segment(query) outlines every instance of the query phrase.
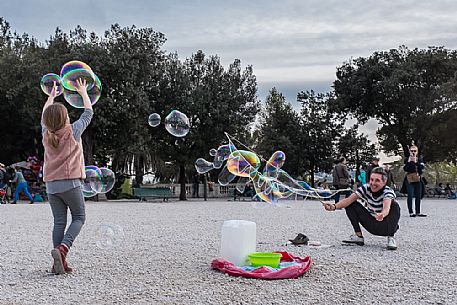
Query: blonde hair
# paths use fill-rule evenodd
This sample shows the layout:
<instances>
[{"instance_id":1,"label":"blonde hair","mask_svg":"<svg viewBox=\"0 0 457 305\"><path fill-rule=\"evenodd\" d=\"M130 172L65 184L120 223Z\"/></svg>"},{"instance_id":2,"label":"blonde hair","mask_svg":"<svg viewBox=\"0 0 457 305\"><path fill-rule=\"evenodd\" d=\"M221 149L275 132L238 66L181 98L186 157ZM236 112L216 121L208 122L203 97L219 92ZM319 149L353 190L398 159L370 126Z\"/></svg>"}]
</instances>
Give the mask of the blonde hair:
<instances>
[{"instance_id":1,"label":"blonde hair","mask_svg":"<svg viewBox=\"0 0 457 305\"><path fill-rule=\"evenodd\" d=\"M63 104L59 103L54 103L46 108L43 113L42 119L43 125L47 128L48 136L48 142L52 147L57 148L59 144L59 140L54 132L56 132L64 127L67 121L68 116L68 112L66 108Z\"/></svg>"}]
</instances>

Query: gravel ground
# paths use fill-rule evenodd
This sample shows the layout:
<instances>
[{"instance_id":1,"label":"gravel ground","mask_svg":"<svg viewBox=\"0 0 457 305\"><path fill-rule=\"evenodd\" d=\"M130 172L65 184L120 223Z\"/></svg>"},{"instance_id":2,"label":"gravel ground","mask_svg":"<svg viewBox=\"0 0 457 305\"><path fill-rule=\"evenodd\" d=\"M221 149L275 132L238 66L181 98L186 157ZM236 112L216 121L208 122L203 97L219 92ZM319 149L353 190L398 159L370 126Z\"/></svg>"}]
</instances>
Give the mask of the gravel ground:
<instances>
[{"instance_id":1,"label":"gravel ground","mask_svg":"<svg viewBox=\"0 0 457 305\"><path fill-rule=\"evenodd\" d=\"M250 202L212 201L128 202L88 202L86 223L69 255L69 263L76 271L70 275L55 276L47 272L51 266L51 238L52 218L49 206L45 203L30 205L0 205L0 304L269 304L457 304L457 277L456 273L457 233L455 218L457 214L457 200L428 200L423 201L423 212L430 216L426 218L410 218L407 214L405 199L399 201L403 210L397 237L398 251L386 251L386 239L365 234L366 246L343 246L340 241L353 233L344 211L326 212L317 201L288 201L286 207L261 209L253 209ZM257 222L257 251L285 250L299 256L310 256L313 262L310 270L298 279L269 281L231 277L210 269L210 261L219 255L222 221L230 219L245 219ZM107 249L100 249L96 244L98 239L97 230L103 224L122 226L125 235L121 243ZM316 249L283 245L287 239L295 237L300 231L313 240L318 240L332 247Z\"/></svg>"}]
</instances>

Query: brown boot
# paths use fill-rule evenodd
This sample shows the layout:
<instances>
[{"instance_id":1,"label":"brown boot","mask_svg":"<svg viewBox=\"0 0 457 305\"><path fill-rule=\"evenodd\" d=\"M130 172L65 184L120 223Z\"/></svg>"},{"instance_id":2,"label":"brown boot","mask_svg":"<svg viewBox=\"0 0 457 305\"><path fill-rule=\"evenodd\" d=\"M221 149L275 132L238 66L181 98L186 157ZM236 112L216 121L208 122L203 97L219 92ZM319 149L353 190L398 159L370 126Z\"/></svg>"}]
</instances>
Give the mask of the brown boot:
<instances>
[{"instance_id":1,"label":"brown boot","mask_svg":"<svg viewBox=\"0 0 457 305\"><path fill-rule=\"evenodd\" d=\"M69 250L67 246L63 244L62 244L51 250L51 254L54 260L54 262L52 272L53 270L55 274L63 274L72 272L72 270L68 265L66 261L66 257L68 253Z\"/></svg>"}]
</instances>

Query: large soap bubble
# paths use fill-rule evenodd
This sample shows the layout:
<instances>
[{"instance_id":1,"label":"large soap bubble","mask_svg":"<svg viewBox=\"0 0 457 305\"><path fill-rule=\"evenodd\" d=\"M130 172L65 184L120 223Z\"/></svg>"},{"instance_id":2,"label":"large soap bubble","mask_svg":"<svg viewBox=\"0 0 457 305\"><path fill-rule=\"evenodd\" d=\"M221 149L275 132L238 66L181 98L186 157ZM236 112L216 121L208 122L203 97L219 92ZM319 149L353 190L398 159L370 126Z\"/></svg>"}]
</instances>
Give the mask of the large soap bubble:
<instances>
[{"instance_id":1,"label":"large soap bubble","mask_svg":"<svg viewBox=\"0 0 457 305\"><path fill-rule=\"evenodd\" d=\"M82 190L88 194L94 194L91 196L93 196L99 192L102 188L102 180L101 176L99 172L91 168L86 167L85 170L85 174L86 176L82 184Z\"/></svg>"},{"instance_id":2,"label":"large soap bubble","mask_svg":"<svg viewBox=\"0 0 457 305\"><path fill-rule=\"evenodd\" d=\"M64 90L64 97L67 102L71 105L76 108L84 108L84 105L83 100L80 94L76 91ZM94 86L89 90L88 88L87 92L92 105L94 105L99 99L101 95L102 87L101 82L98 77L94 74L95 80L95 86Z\"/></svg>"},{"instance_id":3,"label":"large soap bubble","mask_svg":"<svg viewBox=\"0 0 457 305\"><path fill-rule=\"evenodd\" d=\"M106 249L110 249L117 246L121 244L124 238L124 233L123 229L120 225L110 224L103 224L98 227L96 234L96 244L98 248L106 250Z\"/></svg>"},{"instance_id":4,"label":"large soap bubble","mask_svg":"<svg viewBox=\"0 0 457 305\"><path fill-rule=\"evenodd\" d=\"M214 168L218 169L222 167L224 161L228 159L232 151L236 151L236 147L234 145L228 144L223 145L219 146L214 157Z\"/></svg>"},{"instance_id":5,"label":"large soap bubble","mask_svg":"<svg viewBox=\"0 0 457 305\"><path fill-rule=\"evenodd\" d=\"M84 197L91 197L96 195L100 193L106 193L110 191L114 187L115 181L115 175L113 171L107 168L99 168L93 165L85 166L85 171L86 177L82 183L82 189Z\"/></svg>"},{"instance_id":6,"label":"large soap bubble","mask_svg":"<svg viewBox=\"0 0 457 305\"><path fill-rule=\"evenodd\" d=\"M62 79L62 83L65 89L72 91L76 91L76 80L81 78L86 80L88 86L87 89L88 91L94 87L96 81L95 79L95 75L90 67L86 64L80 61L73 60L75 61L66 62L63 66L60 73L60 78Z\"/></svg>"},{"instance_id":7,"label":"large soap bubble","mask_svg":"<svg viewBox=\"0 0 457 305\"><path fill-rule=\"evenodd\" d=\"M148 124L152 127L156 127L160 124L161 120L161 118L159 114L157 113L153 113L149 115L148 120Z\"/></svg>"},{"instance_id":8,"label":"large soap bubble","mask_svg":"<svg viewBox=\"0 0 457 305\"><path fill-rule=\"evenodd\" d=\"M228 159L226 165L229 172L236 176L245 177L249 177L252 173L256 172L260 165L260 160L256 154L252 152L244 150L237 150L232 152Z\"/></svg>"},{"instance_id":9,"label":"large soap bubble","mask_svg":"<svg viewBox=\"0 0 457 305\"><path fill-rule=\"evenodd\" d=\"M97 192L101 193L106 193L110 191L114 186L115 180L115 175L113 171L111 169L102 167L101 169L100 167L101 175L101 187L100 191Z\"/></svg>"},{"instance_id":10,"label":"large soap bubble","mask_svg":"<svg viewBox=\"0 0 457 305\"><path fill-rule=\"evenodd\" d=\"M59 75L52 73L48 73L42 77L40 82L40 86L43 92L49 96L51 95L51 92L55 83L57 88L56 95L57 96L61 95L64 91L61 79L60 79Z\"/></svg>"},{"instance_id":11,"label":"large soap bubble","mask_svg":"<svg viewBox=\"0 0 457 305\"><path fill-rule=\"evenodd\" d=\"M188 117L183 113L177 110L173 110L165 119L164 124L165 122L165 127L168 132L174 136L179 137L184 137L189 132L190 128L190 123Z\"/></svg>"},{"instance_id":12,"label":"large soap bubble","mask_svg":"<svg viewBox=\"0 0 457 305\"><path fill-rule=\"evenodd\" d=\"M203 158L198 158L195 163L195 167L198 173L201 174L208 172L214 168L214 167L213 163L208 161Z\"/></svg>"}]
</instances>

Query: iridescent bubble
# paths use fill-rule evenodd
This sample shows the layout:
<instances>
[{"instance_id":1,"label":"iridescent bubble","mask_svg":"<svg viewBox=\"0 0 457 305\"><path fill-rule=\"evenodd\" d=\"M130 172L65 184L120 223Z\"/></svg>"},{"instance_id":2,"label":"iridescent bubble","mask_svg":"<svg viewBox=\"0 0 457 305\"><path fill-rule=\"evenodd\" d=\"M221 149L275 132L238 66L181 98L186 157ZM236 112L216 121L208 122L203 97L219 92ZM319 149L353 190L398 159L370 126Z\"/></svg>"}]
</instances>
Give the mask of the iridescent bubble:
<instances>
[{"instance_id":1,"label":"iridescent bubble","mask_svg":"<svg viewBox=\"0 0 457 305\"><path fill-rule=\"evenodd\" d=\"M93 191L88 191L82 190L83 195L85 198L89 198L94 196L97 195L97 192Z\"/></svg>"},{"instance_id":2,"label":"iridescent bubble","mask_svg":"<svg viewBox=\"0 0 457 305\"><path fill-rule=\"evenodd\" d=\"M52 73L48 73L42 77L40 82L40 86L43 92L49 96L50 96L52 90L54 85L54 83L56 83L57 89L56 96L58 96L62 94L64 90L63 89L62 82L59 76L59 75Z\"/></svg>"},{"instance_id":3,"label":"iridescent bubble","mask_svg":"<svg viewBox=\"0 0 457 305\"><path fill-rule=\"evenodd\" d=\"M198 158L195 162L195 167L198 173L202 174L208 172L214 168L213 163L206 160L202 158Z\"/></svg>"},{"instance_id":4,"label":"iridescent bubble","mask_svg":"<svg viewBox=\"0 0 457 305\"><path fill-rule=\"evenodd\" d=\"M237 177L231 173L227 168L225 165L224 167L219 174L218 179L219 184L223 186L227 185Z\"/></svg>"},{"instance_id":5,"label":"iridescent bubble","mask_svg":"<svg viewBox=\"0 0 457 305\"><path fill-rule=\"evenodd\" d=\"M157 113L153 113L149 115L148 120L148 124L152 127L156 127L160 124L161 120L161 118L159 114Z\"/></svg>"},{"instance_id":6,"label":"iridescent bubble","mask_svg":"<svg viewBox=\"0 0 457 305\"><path fill-rule=\"evenodd\" d=\"M95 192L95 194L100 192L102 189L102 179L100 173L95 170L91 168L86 167L85 172L86 176L82 184L82 190L88 194L91 194Z\"/></svg>"},{"instance_id":7,"label":"iridescent bubble","mask_svg":"<svg viewBox=\"0 0 457 305\"><path fill-rule=\"evenodd\" d=\"M101 169L100 167L101 175L101 189L97 192L102 193L106 193L110 191L114 186L115 182L115 176L114 172L111 169L103 167Z\"/></svg>"},{"instance_id":8,"label":"iridescent bubble","mask_svg":"<svg viewBox=\"0 0 457 305\"><path fill-rule=\"evenodd\" d=\"M64 88L68 90L75 91L76 89L76 81L78 78L82 78L86 80L88 86L88 90L92 89L95 84L95 75L90 67L86 64L80 61L73 60L64 64L60 72L60 77L62 81Z\"/></svg>"},{"instance_id":9,"label":"iridescent bubble","mask_svg":"<svg viewBox=\"0 0 457 305\"><path fill-rule=\"evenodd\" d=\"M102 173L101 172L100 168L94 165L87 165L86 164L85 169L90 169L94 170L101 176Z\"/></svg>"},{"instance_id":10,"label":"iridescent bubble","mask_svg":"<svg viewBox=\"0 0 457 305\"><path fill-rule=\"evenodd\" d=\"M110 249L121 244L123 241L125 235L123 229L120 225L108 224L103 224L98 227L96 234L96 244L98 248L103 249Z\"/></svg>"},{"instance_id":11,"label":"iridescent bubble","mask_svg":"<svg viewBox=\"0 0 457 305\"><path fill-rule=\"evenodd\" d=\"M240 177L236 185L236 189L241 193L245 192L246 184L250 181L248 177Z\"/></svg>"},{"instance_id":12,"label":"iridescent bubble","mask_svg":"<svg viewBox=\"0 0 457 305\"><path fill-rule=\"evenodd\" d=\"M188 117L183 113L177 110L173 110L165 119L164 124L165 122L165 127L168 132L174 136L179 137L184 137L189 132L190 128L190 123Z\"/></svg>"},{"instance_id":13,"label":"iridescent bubble","mask_svg":"<svg viewBox=\"0 0 457 305\"><path fill-rule=\"evenodd\" d=\"M285 153L281 151L275 151L270 158L266 163L266 165L264 169L264 175L271 177L276 177L278 172L285 162Z\"/></svg>"},{"instance_id":14,"label":"iridescent bubble","mask_svg":"<svg viewBox=\"0 0 457 305\"><path fill-rule=\"evenodd\" d=\"M242 177L248 177L258 169L260 165L260 160L256 154L252 152L244 150L237 150L232 152L228 159L226 165L229 171L234 175Z\"/></svg>"},{"instance_id":15,"label":"iridescent bubble","mask_svg":"<svg viewBox=\"0 0 457 305\"><path fill-rule=\"evenodd\" d=\"M66 101L72 106L76 108L84 108L84 105L83 100L81 96L78 92L65 89L63 94ZM95 85L90 89L87 90L88 95L92 105L93 105L98 101L101 96L102 89L102 85L100 80L97 75L94 74L95 81Z\"/></svg>"},{"instance_id":16,"label":"iridescent bubble","mask_svg":"<svg viewBox=\"0 0 457 305\"><path fill-rule=\"evenodd\" d=\"M216 152L216 154L214 157L214 168L218 169L222 167L224 161L228 159L230 155L233 151L236 151L236 147L234 145L230 144L220 145Z\"/></svg>"},{"instance_id":17,"label":"iridescent bubble","mask_svg":"<svg viewBox=\"0 0 457 305\"><path fill-rule=\"evenodd\" d=\"M209 152L210 156L216 156L217 152L217 150L213 148L213 150L212 148Z\"/></svg>"}]
</instances>

